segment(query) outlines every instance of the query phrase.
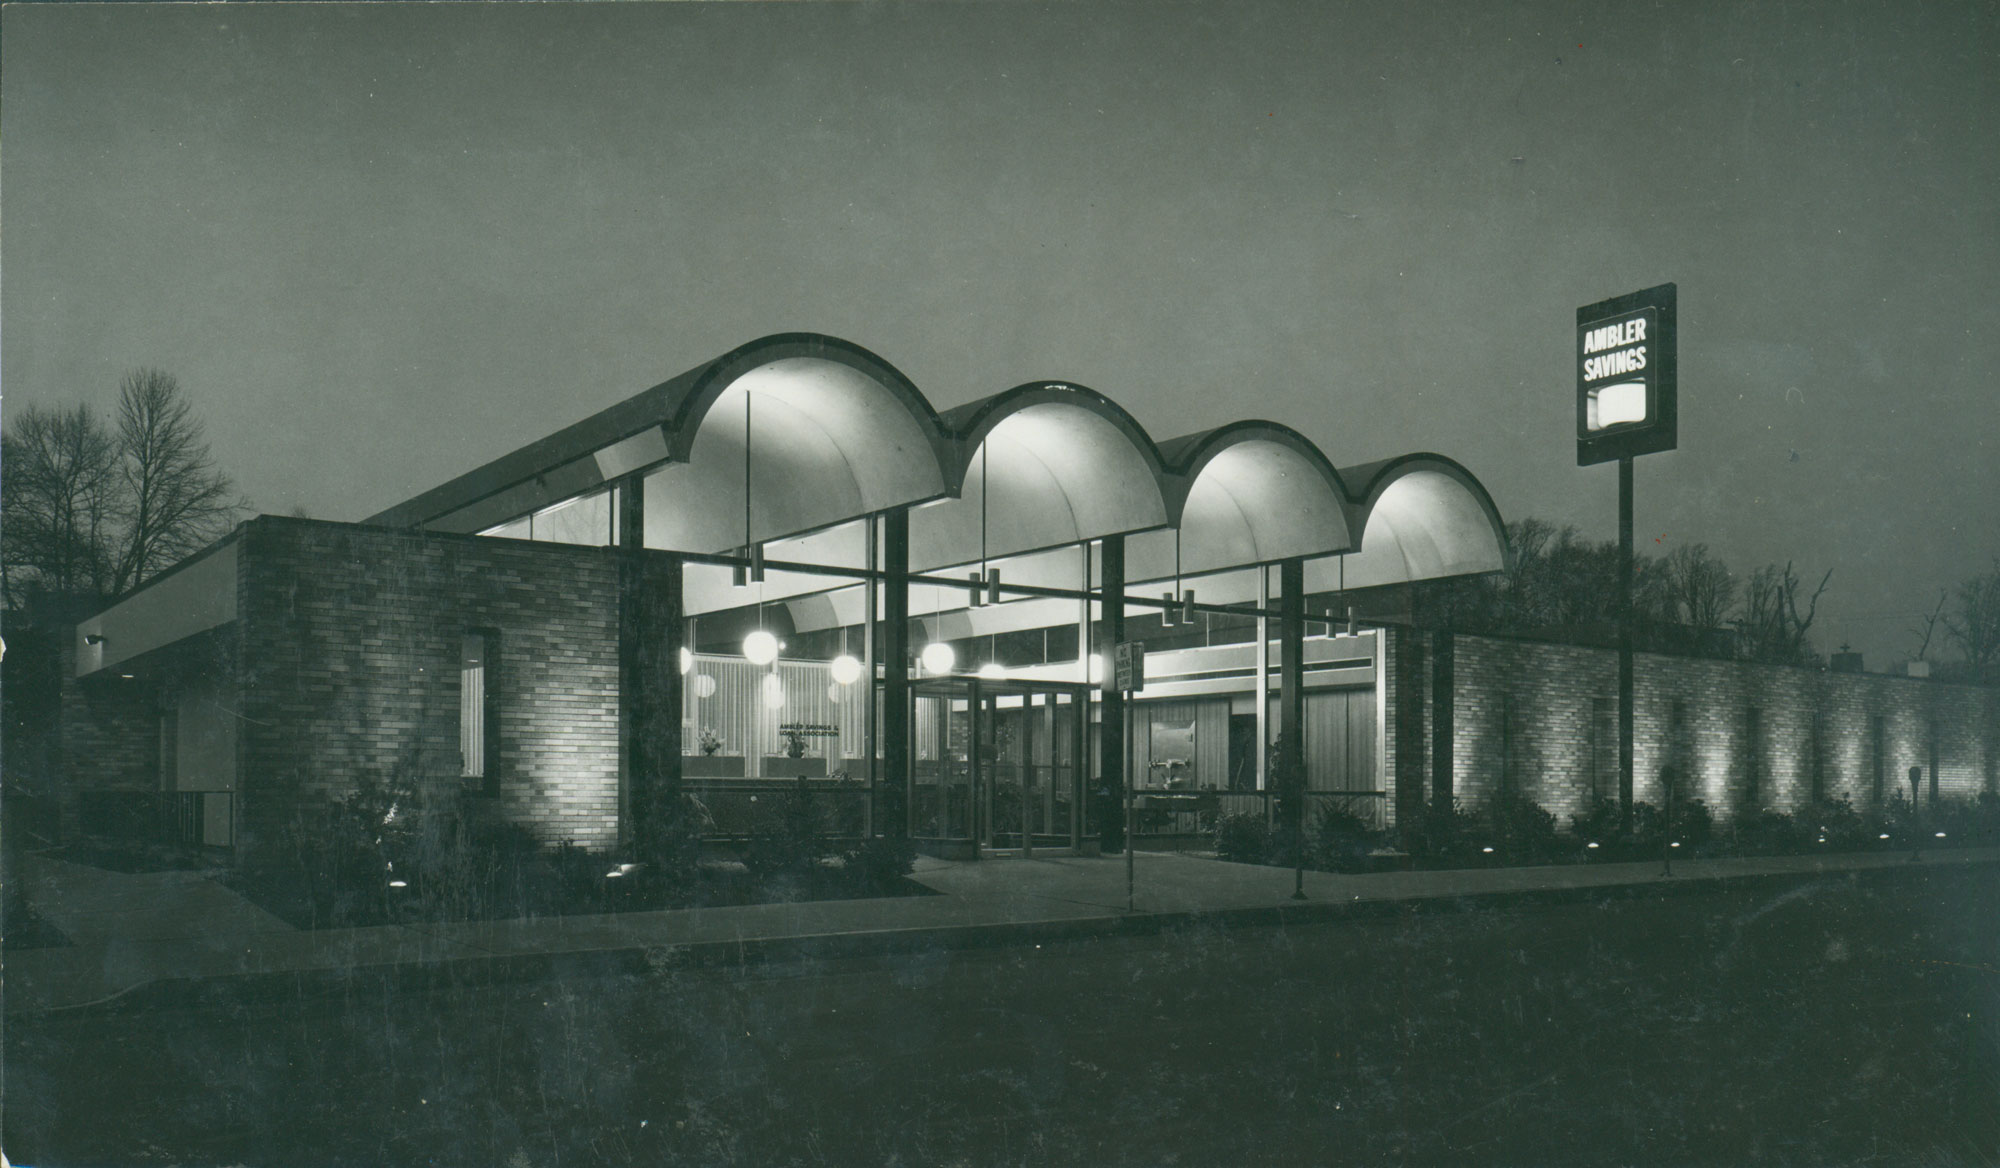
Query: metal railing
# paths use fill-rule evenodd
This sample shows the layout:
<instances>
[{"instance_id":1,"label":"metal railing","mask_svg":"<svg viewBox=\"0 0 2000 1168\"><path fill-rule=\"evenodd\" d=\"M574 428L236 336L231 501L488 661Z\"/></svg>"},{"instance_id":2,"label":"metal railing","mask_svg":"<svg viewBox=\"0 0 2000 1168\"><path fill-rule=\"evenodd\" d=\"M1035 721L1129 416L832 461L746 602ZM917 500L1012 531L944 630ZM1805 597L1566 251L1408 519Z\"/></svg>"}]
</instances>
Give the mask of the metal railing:
<instances>
[{"instance_id":1,"label":"metal railing","mask_svg":"<svg viewBox=\"0 0 2000 1168\"><path fill-rule=\"evenodd\" d=\"M78 794L79 827L85 835L135 843L161 843L181 847L232 846L234 835L234 793L225 791L88 791ZM208 829L212 818L221 822L213 844Z\"/></svg>"}]
</instances>

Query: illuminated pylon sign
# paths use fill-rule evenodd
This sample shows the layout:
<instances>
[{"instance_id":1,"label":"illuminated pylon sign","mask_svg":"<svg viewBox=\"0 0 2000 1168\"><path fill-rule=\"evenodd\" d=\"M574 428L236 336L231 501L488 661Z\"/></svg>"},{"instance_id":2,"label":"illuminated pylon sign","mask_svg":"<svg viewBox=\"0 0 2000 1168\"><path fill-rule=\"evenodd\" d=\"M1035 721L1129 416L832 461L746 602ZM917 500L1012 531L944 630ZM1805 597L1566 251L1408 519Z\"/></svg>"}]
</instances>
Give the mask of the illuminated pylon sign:
<instances>
[{"instance_id":1,"label":"illuminated pylon sign","mask_svg":"<svg viewBox=\"0 0 2000 1168\"><path fill-rule=\"evenodd\" d=\"M1677 448L1676 353L1676 286L1671 283L1577 309L1577 415L1578 465L1588 465Z\"/></svg>"}]
</instances>

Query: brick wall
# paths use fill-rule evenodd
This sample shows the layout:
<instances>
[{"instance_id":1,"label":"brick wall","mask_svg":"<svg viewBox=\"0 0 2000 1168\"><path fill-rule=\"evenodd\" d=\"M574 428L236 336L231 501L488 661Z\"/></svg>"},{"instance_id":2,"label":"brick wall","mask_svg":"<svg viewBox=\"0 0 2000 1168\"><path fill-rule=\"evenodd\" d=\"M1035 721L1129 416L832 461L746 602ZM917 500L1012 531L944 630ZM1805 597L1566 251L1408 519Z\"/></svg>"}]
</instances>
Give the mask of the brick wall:
<instances>
[{"instance_id":1,"label":"brick wall","mask_svg":"<svg viewBox=\"0 0 2000 1168\"><path fill-rule=\"evenodd\" d=\"M1925 767L1925 796L1929 796L1933 734L1936 742L1938 792L1947 799L2000 790L2000 689L1882 675L1833 673L1813 669L1640 653L1635 658L1635 799L1658 804L1662 797L1660 770L1670 759L1674 703L1681 703L1685 721L1681 740L1693 786L1721 821L1762 807L1789 810L1810 801L1815 787L1865 807L1876 795L1873 719L1882 718L1884 795L1904 786L1910 766ZM1455 637L1453 782L1462 805L1477 806L1500 789L1504 754L1508 781L1566 822L1590 802L1593 758L1592 699L1617 699L1617 653L1595 648L1460 634ZM1759 742L1754 750L1747 733L1750 708L1758 710ZM1413 690L1390 679L1392 700ZM1422 691L1427 725L1432 717L1427 687ZM1392 639L1425 640L1399 628ZM1420 664L1427 673L1433 661L1427 646ZM1395 767L1399 780L1415 768ZM1406 648L1399 665L1413 664Z\"/></svg>"},{"instance_id":2,"label":"brick wall","mask_svg":"<svg viewBox=\"0 0 2000 1168\"><path fill-rule=\"evenodd\" d=\"M239 582L243 683L239 771L244 849L274 840L297 806L325 805L369 772L386 777L403 768L442 788L459 785L459 652L464 632L497 630L487 680L496 744L487 761L492 794L478 796L492 816L526 825L545 843L569 842L599 850L616 844L619 826L619 723L616 566L608 550L410 532L266 516L247 525Z\"/></svg>"}]
</instances>

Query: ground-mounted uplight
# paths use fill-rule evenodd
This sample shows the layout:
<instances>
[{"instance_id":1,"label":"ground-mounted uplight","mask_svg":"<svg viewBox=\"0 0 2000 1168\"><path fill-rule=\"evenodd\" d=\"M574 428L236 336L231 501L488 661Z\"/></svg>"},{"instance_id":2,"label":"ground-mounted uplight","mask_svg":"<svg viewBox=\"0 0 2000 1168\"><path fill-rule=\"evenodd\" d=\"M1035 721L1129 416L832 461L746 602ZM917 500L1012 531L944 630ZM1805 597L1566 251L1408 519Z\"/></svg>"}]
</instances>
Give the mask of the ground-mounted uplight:
<instances>
[{"instance_id":1,"label":"ground-mounted uplight","mask_svg":"<svg viewBox=\"0 0 2000 1168\"><path fill-rule=\"evenodd\" d=\"M395 879L388 882L388 887L398 889L407 887L407 882L400 879Z\"/></svg>"},{"instance_id":2,"label":"ground-mounted uplight","mask_svg":"<svg viewBox=\"0 0 2000 1168\"><path fill-rule=\"evenodd\" d=\"M780 709L785 705L786 697L783 681L775 672L766 676L762 684L762 694L764 703L767 708L774 710Z\"/></svg>"},{"instance_id":3,"label":"ground-mounted uplight","mask_svg":"<svg viewBox=\"0 0 2000 1168\"><path fill-rule=\"evenodd\" d=\"M1600 847L1599 842L1591 841L1586 844L1587 849L1596 849Z\"/></svg>"},{"instance_id":4,"label":"ground-mounted uplight","mask_svg":"<svg viewBox=\"0 0 2000 1168\"><path fill-rule=\"evenodd\" d=\"M1887 840L1891 838L1888 833L1882 833L1878 835L1878 839L1883 840Z\"/></svg>"},{"instance_id":5,"label":"ground-mounted uplight","mask_svg":"<svg viewBox=\"0 0 2000 1168\"><path fill-rule=\"evenodd\" d=\"M1491 846L1486 846L1482 847L1482 853L1492 854L1495 849Z\"/></svg>"},{"instance_id":6,"label":"ground-mounted uplight","mask_svg":"<svg viewBox=\"0 0 2000 1168\"><path fill-rule=\"evenodd\" d=\"M919 658L924 671L934 676L948 675L956 664L956 655L949 643L939 641L926 645Z\"/></svg>"},{"instance_id":7,"label":"ground-mounted uplight","mask_svg":"<svg viewBox=\"0 0 2000 1168\"><path fill-rule=\"evenodd\" d=\"M1935 838L1940 838L1938 839L1946 838L1946 832L1940 831L1935 833Z\"/></svg>"},{"instance_id":8,"label":"ground-mounted uplight","mask_svg":"<svg viewBox=\"0 0 2000 1168\"><path fill-rule=\"evenodd\" d=\"M777 638L767 630L759 629L747 634L742 645L743 656L754 665L762 666L771 664L777 657L779 649Z\"/></svg>"},{"instance_id":9,"label":"ground-mounted uplight","mask_svg":"<svg viewBox=\"0 0 2000 1168\"><path fill-rule=\"evenodd\" d=\"M862 672L861 662L851 655L843 654L833 659L829 667L832 680L840 685L849 685L859 680Z\"/></svg>"}]
</instances>

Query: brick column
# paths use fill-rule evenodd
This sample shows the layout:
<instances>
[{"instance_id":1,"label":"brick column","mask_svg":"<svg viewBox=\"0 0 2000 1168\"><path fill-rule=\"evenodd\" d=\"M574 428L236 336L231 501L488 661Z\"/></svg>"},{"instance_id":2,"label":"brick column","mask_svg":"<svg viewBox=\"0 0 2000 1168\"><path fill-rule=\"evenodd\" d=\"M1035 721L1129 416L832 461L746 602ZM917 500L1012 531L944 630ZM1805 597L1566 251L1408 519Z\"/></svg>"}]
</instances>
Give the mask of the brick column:
<instances>
[{"instance_id":1,"label":"brick column","mask_svg":"<svg viewBox=\"0 0 2000 1168\"><path fill-rule=\"evenodd\" d=\"M637 475L619 484L618 589L621 760L624 786L622 835L639 861L674 867L689 859L676 844L686 842L676 830L680 806L683 696L679 659L684 640L683 563L677 555L645 549L643 487Z\"/></svg>"}]
</instances>

